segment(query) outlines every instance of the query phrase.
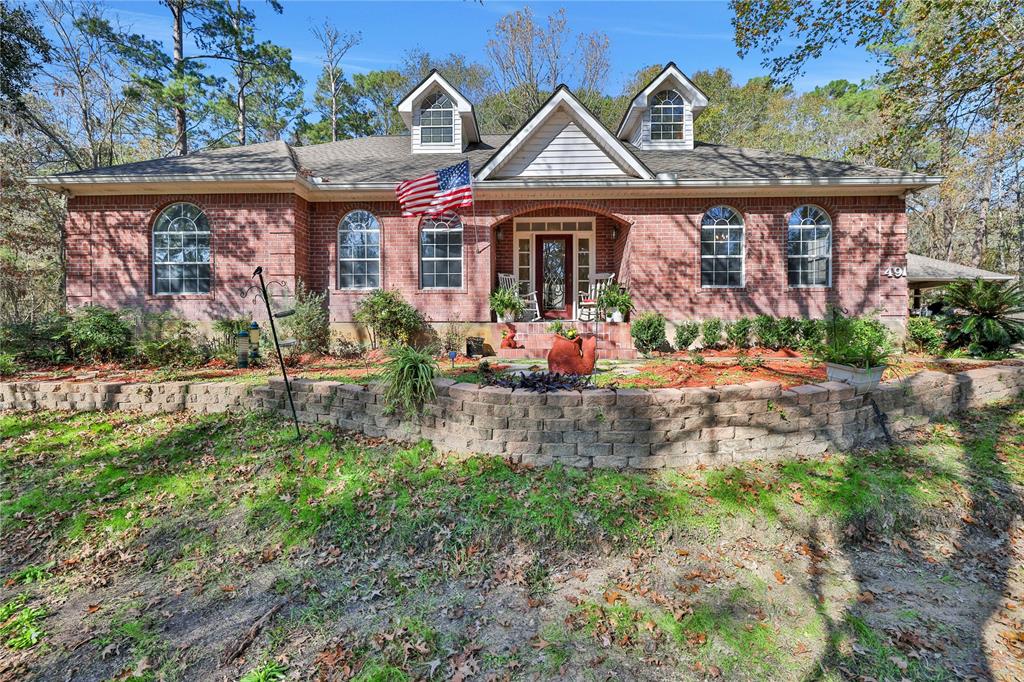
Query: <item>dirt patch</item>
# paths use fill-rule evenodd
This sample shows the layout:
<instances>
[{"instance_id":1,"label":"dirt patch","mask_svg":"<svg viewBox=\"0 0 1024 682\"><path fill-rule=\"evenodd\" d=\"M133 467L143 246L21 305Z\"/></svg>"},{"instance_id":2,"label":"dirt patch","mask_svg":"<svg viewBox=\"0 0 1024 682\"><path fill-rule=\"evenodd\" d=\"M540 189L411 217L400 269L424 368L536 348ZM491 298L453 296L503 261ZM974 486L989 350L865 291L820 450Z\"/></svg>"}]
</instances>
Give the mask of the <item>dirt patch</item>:
<instances>
[{"instance_id":1,"label":"dirt patch","mask_svg":"<svg viewBox=\"0 0 1024 682\"><path fill-rule=\"evenodd\" d=\"M826 380L824 367L816 367L802 361L773 362L769 360L760 365L743 367L735 363L708 362L704 364L681 362L667 364L663 362L652 362L640 366L637 374L613 379L616 384L633 388L661 388L712 387L720 385L737 384L760 380L776 382L786 388L801 384L821 382Z\"/></svg>"}]
</instances>

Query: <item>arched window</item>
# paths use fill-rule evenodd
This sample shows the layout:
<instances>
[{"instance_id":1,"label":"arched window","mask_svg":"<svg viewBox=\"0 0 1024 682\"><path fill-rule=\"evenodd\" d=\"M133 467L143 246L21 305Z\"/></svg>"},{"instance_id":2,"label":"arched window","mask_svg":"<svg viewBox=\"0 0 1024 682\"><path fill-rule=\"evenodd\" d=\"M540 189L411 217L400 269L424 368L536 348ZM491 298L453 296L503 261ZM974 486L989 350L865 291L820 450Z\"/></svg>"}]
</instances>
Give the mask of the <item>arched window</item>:
<instances>
[{"instance_id":1,"label":"arched window","mask_svg":"<svg viewBox=\"0 0 1024 682\"><path fill-rule=\"evenodd\" d=\"M371 289L380 287L380 225L376 216L366 210L354 210L345 215L339 223L338 232L338 287L342 289Z\"/></svg>"},{"instance_id":2,"label":"arched window","mask_svg":"<svg viewBox=\"0 0 1024 682\"><path fill-rule=\"evenodd\" d=\"M665 90L656 93L652 99L650 108L651 124L651 141L683 140L685 135L685 106L683 98L675 90Z\"/></svg>"},{"instance_id":3,"label":"arched window","mask_svg":"<svg viewBox=\"0 0 1024 682\"><path fill-rule=\"evenodd\" d=\"M744 226L742 217L732 208L725 206L715 206L704 214L701 224L701 285L705 287L744 287Z\"/></svg>"},{"instance_id":4,"label":"arched window","mask_svg":"<svg viewBox=\"0 0 1024 682\"><path fill-rule=\"evenodd\" d=\"M452 212L439 217L427 217L422 221L420 233L420 286L425 289L434 288L458 288L462 286L463 255L463 227L459 216Z\"/></svg>"},{"instance_id":5,"label":"arched window","mask_svg":"<svg viewBox=\"0 0 1024 682\"><path fill-rule=\"evenodd\" d=\"M205 213L196 205L189 203L176 203L168 206L160 213L153 227L153 289L155 294L204 294L210 291L211 277L210 254L210 227Z\"/></svg>"},{"instance_id":6,"label":"arched window","mask_svg":"<svg viewBox=\"0 0 1024 682\"><path fill-rule=\"evenodd\" d=\"M453 122L454 106L450 98L445 93L436 93L424 100L420 113L420 143L451 143L454 138L454 126Z\"/></svg>"},{"instance_id":7,"label":"arched window","mask_svg":"<svg viewBox=\"0 0 1024 682\"><path fill-rule=\"evenodd\" d=\"M788 281L790 286L814 286L827 287L831 285L832 243L832 222L827 212L815 205L804 205L796 208L789 217L787 239Z\"/></svg>"}]
</instances>

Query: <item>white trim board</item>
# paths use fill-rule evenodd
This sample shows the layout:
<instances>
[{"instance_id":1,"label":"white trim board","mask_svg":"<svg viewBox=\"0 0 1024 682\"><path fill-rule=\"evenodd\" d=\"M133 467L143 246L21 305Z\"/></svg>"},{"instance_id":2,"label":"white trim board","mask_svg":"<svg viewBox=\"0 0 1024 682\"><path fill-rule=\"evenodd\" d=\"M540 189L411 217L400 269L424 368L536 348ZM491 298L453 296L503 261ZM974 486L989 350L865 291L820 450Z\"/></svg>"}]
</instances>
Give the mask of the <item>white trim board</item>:
<instances>
[{"instance_id":1,"label":"white trim board","mask_svg":"<svg viewBox=\"0 0 1024 682\"><path fill-rule=\"evenodd\" d=\"M654 174L619 140L602 125L571 92L566 86L562 84L534 116L523 125L476 174L474 181L481 182L492 176L500 176L503 167L525 147L530 140L540 133L543 126L559 112L565 112L569 121L573 123L623 171L623 175L650 180L654 179Z\"/></svg>"}]
</instances>

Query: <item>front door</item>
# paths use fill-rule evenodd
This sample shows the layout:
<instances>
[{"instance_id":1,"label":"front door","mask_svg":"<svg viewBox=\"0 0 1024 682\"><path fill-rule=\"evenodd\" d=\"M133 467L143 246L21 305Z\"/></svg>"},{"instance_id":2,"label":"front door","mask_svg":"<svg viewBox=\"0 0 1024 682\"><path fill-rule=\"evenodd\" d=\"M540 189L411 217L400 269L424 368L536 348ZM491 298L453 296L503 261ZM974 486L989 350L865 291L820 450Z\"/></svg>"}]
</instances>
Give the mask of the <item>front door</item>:
<instances>
[{"instance_id":1,"label":"front door","mask_svg":"<svg viewBox=\"0 0 1024 682\"><path fill-rule=\"evenodd\" d=\"M536 238L536 286L539 293L541 315L546 318L555 318L568 319L572 317L572 307L574 299L573 282L573 240L571 235L548 236L539 234Z\"/></svg>"}]
</instances>

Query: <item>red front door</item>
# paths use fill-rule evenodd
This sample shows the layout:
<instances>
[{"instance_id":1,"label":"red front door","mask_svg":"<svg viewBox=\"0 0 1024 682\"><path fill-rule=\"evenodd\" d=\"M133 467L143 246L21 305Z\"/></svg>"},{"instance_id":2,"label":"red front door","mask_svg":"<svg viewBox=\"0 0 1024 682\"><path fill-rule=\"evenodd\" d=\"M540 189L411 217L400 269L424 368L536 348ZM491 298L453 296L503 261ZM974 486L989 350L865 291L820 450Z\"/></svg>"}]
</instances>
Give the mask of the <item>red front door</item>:
<instances>
[{"instance_id":1,"label":"red front door","mask_svg":"<svg viewBox=\"0 0 1024 682\"><path fill-rule=\"evenodd\" d=\"M552 236L538 235L536 239L536 260L535 264L536 284L542 317L567 319L572 317L574 296L573 285L573 240L571 235Z\"/></svg>"}]
</instances>

